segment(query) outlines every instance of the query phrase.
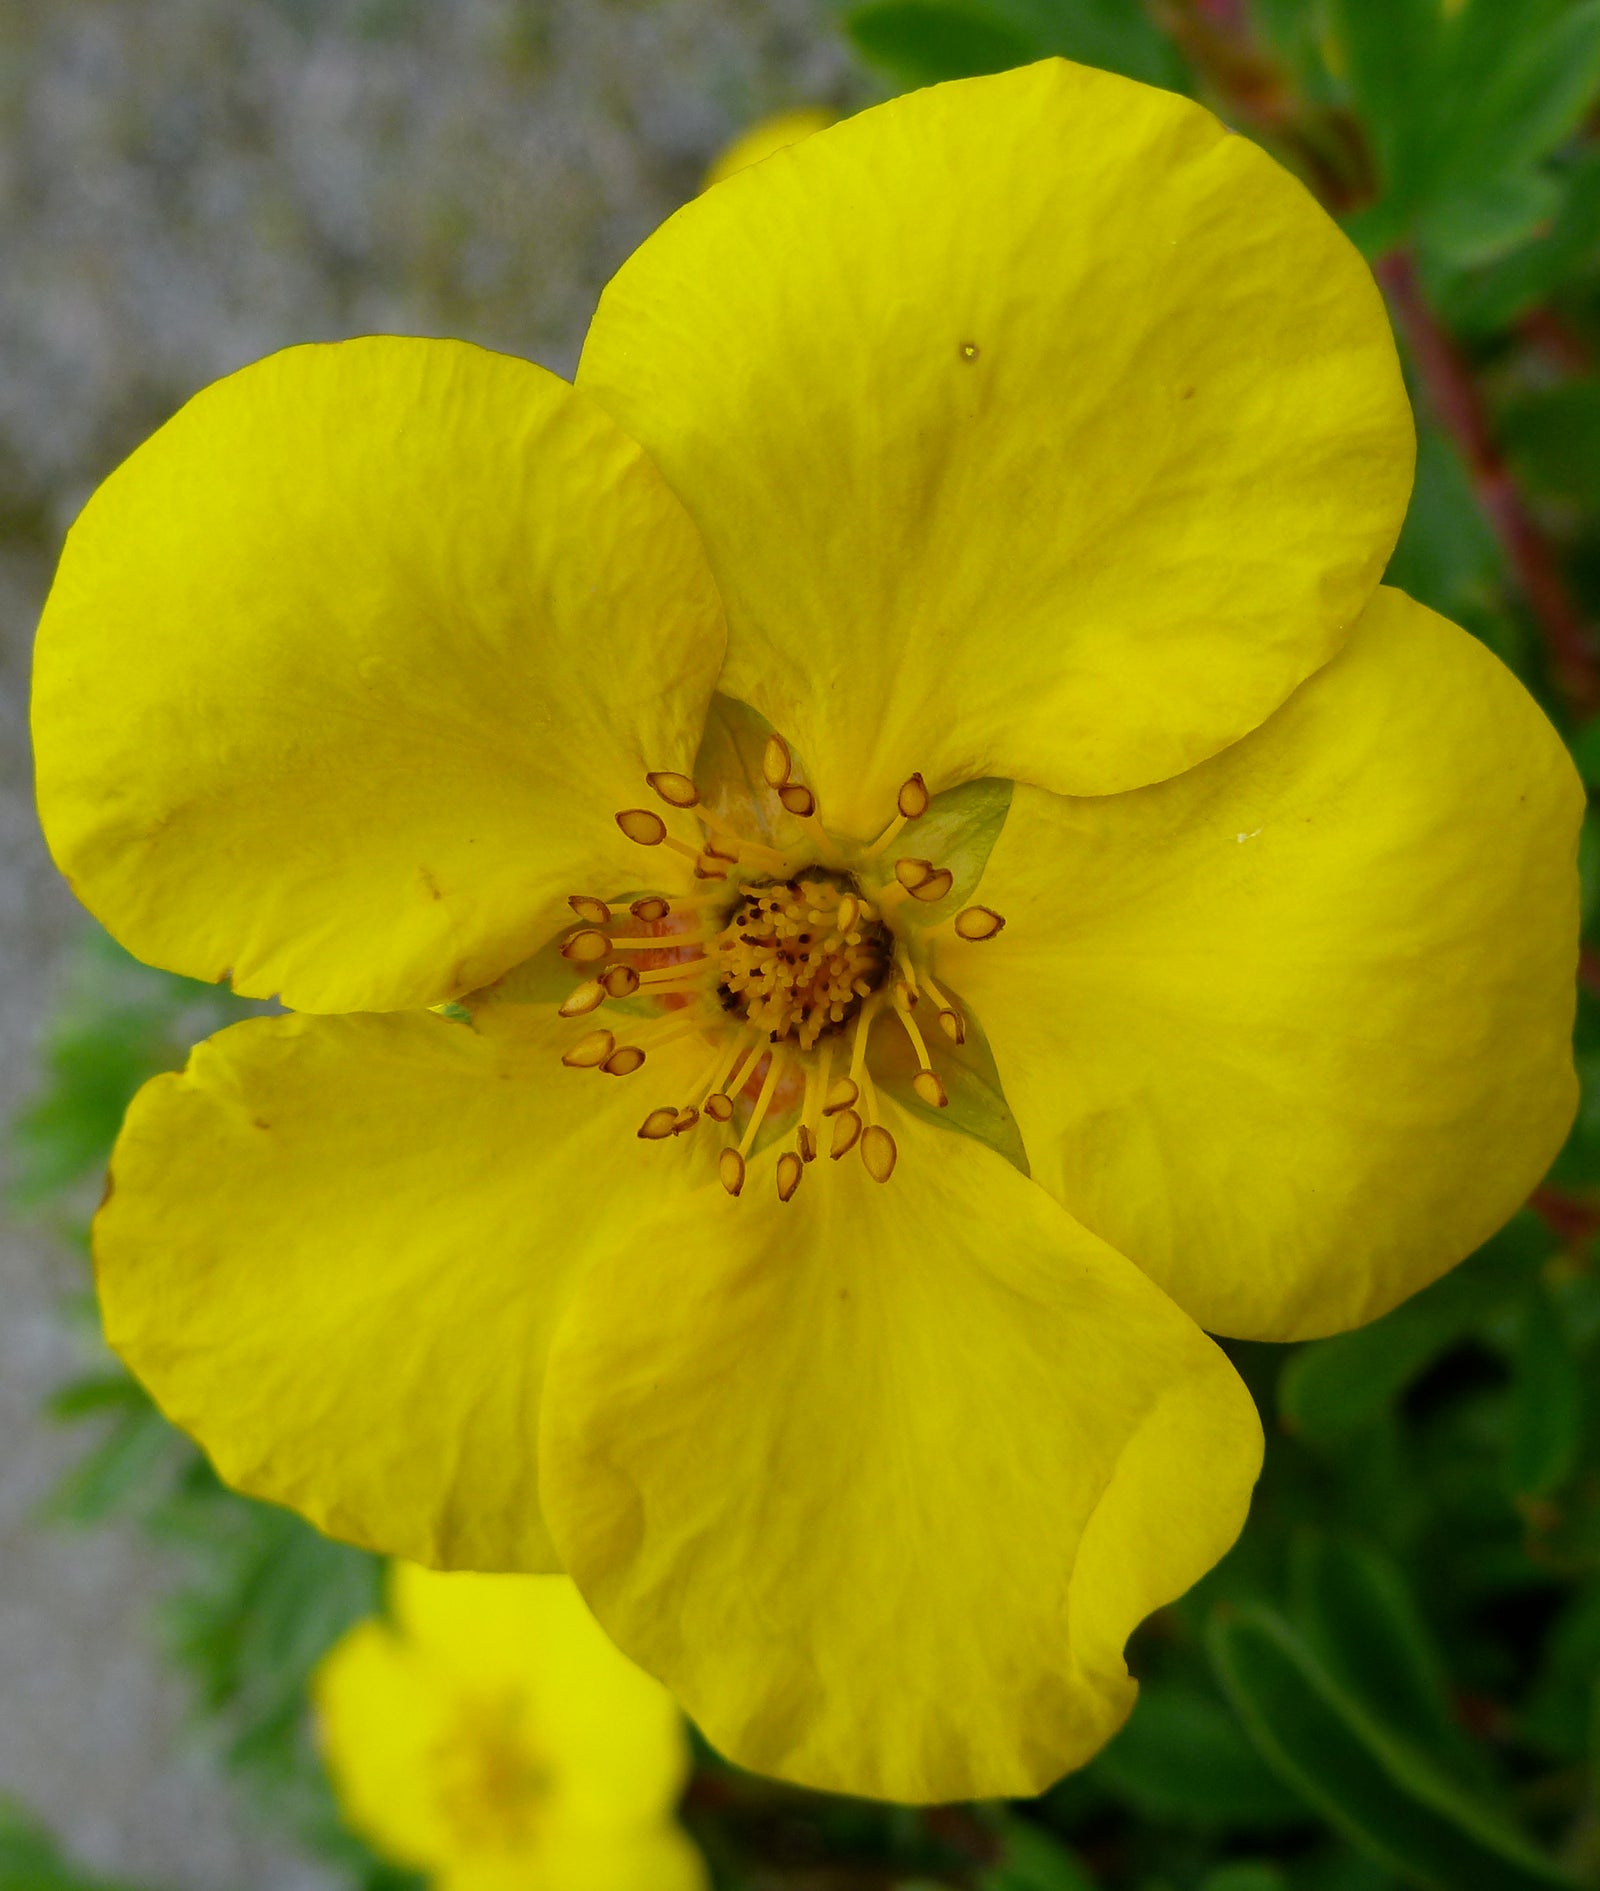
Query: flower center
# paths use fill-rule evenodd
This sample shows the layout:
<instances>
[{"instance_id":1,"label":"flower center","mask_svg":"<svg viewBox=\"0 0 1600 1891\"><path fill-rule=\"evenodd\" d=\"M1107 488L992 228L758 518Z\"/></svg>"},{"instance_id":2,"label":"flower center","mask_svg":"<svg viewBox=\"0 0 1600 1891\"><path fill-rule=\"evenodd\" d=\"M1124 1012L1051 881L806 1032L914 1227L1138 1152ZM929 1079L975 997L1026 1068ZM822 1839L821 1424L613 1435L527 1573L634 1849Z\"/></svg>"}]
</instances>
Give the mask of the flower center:
<instances>
[{"instance_id":1,"label":"flower center","mask_svg":"<svg viewBox=\"0 0 1600 1891\"><path fill-rule=\"evenodd\" d=\"M534 1838L552 1783L549 1771L527 1747L520 1725L519 1704L515 1696L476 1698L460 1702L452 1725L431 1753L436 1804L464 1850L476 1851L509 1851L526 1847Z\"/></svg>"},{"instance_id":2,"label":"flower center","mask_svg":"<svg viewBox=\"0 0 1600 1891\"><path fill-rule=\"evenodd\" d=\"M790 1041L809 1052L825 1034L843 1032L884 981L894 956L894 938L870 901L863 899L853 877L812 867L791 880L750 887L712 944L720 975L718 989L724 1009L765 1033L772 1044Z\"/></svg>"},{"instance_id":3,"label":"flower center","mask_svg":"<svg viewBox=\"0 0 1600 1891\"><path fill-rule=\"evenodd\" d=\"M894 816L871 844L830 833L782 738L767 736L748 824L709 810L691 777L658 771L646 779L668 814L641 807L619 811L616 824L630 840L678 863L679 889L666 885L628 901L573 894L569 902L580 923L563 941L560 953L584 976L558 1008L565 1018L589 1017L610 1002L630 1009L586 1030L562 1055L568 1068L632 1077L666 1046L692 1040L704 1048L709 1062L690 1094L656 1104L637 1129L640 1140L663 1144L708 1129L720 1140L714 1171L729 1194L738 1197L764 1128L793 1138L776 1162L777 1195L787 1203L820 1153L839 1161L855 1151L874 1180L888 1181L898 1158L867 1059L869 1037L880 1021L897 1026L915 1061L910 1086L919 1107L943 1111L950 1098L919 1021L933 1023L950 1048L967 1039L964 1014L936 981L941 943L992 939L1005 921L986 906L969 906L946 918L938 909L954 895L954 872L921 855L893 855L890 844L931 805L921 774L902 784Z\"/></svg>"}]
</instances>

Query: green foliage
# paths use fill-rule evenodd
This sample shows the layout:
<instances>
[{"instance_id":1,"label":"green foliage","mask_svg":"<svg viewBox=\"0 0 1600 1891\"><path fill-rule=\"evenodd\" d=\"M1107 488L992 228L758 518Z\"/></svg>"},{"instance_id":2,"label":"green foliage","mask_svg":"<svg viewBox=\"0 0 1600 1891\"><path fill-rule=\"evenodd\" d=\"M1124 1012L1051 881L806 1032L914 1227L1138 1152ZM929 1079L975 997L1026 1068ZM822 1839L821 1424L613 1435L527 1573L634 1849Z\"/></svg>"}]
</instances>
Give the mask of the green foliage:
<instances>
[{"instance_id":1,"label":"green foliage","mask_svg":"<svg viewBox=\"0 0 1600 1891\"><path fill-rule=\"evenodd\" d=\"M952 78L996 71L1057 54L1178 90L1188 87L1182 59L1143 7L1128 0L869 0L846 8L844 19L849 37L866 59L902 86L917 86Z\"/></svg>"},{"instance_id":2,"label":"green foliage","mask_svg":"<svg viewBox=\"0 0 1600 1891\"><path fill-rule=\"evenodd\" d=\"M13 1800L0 1796L0 1891L150 1891L150 1887L138 1887L122 1880L113 1881L88 1874L72 1865L63 1855L53 1837Z\"/></svg>"}]
</instances>

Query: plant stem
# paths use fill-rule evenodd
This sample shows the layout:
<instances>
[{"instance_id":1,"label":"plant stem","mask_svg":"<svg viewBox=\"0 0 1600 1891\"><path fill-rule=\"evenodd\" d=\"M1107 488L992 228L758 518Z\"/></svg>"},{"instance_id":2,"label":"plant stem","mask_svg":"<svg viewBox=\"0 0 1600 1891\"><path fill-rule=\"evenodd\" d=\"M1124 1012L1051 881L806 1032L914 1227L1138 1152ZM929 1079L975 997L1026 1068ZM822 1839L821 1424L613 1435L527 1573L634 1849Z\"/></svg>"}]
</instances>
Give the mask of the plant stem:
<instances>
[{"instance_id":1,"label":"plant stem","mask_svg":"<svg viewBox=\"0 0 1600 1891\"><path fill-rule=\"evenodd\" d=\"M1496 537L1545 643L1553 681L1573 709L1586 716L1600 707L1600 672L1590 634L1568 591L1552 549L1530 513L1496 445L1468 362L1429 304L1409 251L1395 250L1377 262L1376 271L1408 347L1430 407L1462 456L1479 504Z\"/></svg>"}]
</instances>

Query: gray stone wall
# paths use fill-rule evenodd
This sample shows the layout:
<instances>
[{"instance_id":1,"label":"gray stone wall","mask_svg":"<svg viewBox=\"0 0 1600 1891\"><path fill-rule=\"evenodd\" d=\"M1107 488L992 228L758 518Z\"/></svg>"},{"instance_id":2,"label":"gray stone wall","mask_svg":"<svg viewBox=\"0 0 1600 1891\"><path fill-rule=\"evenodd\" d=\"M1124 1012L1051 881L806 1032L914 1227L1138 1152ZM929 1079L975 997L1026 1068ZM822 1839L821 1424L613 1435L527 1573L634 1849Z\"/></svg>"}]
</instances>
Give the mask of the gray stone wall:
<instances>
[{"instance_id":1,"label":"gray stone wall","mask_svg":"<svg viewBox=\"0 0 1600 1891\"><path fill-rule=\"evenodd\" d=\"M33 1085L38 1034L78 918L36 838L26 743L27 650L59 537L96 480L197 386L278 346L372 331L456 334L570 371L598 288L625 253L689 193L719 145L762 113L800 102L852 103L855 83L819 0L0 0L0 1119L8 1118ZM62 1531L37 1519L38 1502L77 1447L39 1422L38 1403L77 1363L60 1302L81 1283L80 1264L38 1227L10 1217L0 1224L0 1781L44 1815L87 1863L128 1878L197 1891L309 1891L325 1881L234 1804L157 1658L150 1616L165 1574L161 1559L128 1530Z\"/></svg>"}]
</instances>

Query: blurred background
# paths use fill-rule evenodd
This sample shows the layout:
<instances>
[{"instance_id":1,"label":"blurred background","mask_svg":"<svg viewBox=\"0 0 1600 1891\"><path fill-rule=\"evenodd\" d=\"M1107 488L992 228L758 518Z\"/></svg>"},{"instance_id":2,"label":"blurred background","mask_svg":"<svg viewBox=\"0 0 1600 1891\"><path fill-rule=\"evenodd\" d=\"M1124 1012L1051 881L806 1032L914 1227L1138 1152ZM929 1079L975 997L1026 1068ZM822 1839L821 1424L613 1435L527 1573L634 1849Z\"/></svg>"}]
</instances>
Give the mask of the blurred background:
<instances>
[{"instance_id":1,"label":"blurred background","mask_svg":"<svg viewBox=\"0 0 1600 1891\"><path fill-rule=\"evenodd\" d=\"M133 966L74 909L36 838L25 727L29 640L62 533L97 480L198 386L281 345L377 330L460 335L570 372L600 285L739 133L797 106L842 115L903 88L1061 53L1194 94L1301 174L1367 252L1391 301L1420 418L1418 488L1390 579L1483 637L1541 697L1593 784L1600 775L1600 0L477 0L0 0L0 1113L9 1125L0 1279L0 1891L394 1891L411 1884L342 1830L307 1731L305 1678L344 1628L377 1605L378 1565L222 1488L97 1345L83 1234L125 1098L239 1009L218 993ZM1586 954L1578 1049L1586 1100L1570 1144L1528 1211L1451 1277L1362 1333L1294 1348L1230 1347L1268 1422L1269 1464L1245 1540L1217 1572L1134 1640L1142 1703L1106 1755L1035 1803L919 1812L824 1799L748 1779L701 1749L684 1816L723 1891L968 1887L973 1891L1507 1891L1600 1883L1600 1284L1600 961ZM1600 827L1584 836L1585 915L1600 897Z\"/></svg>"}]
</instances>

